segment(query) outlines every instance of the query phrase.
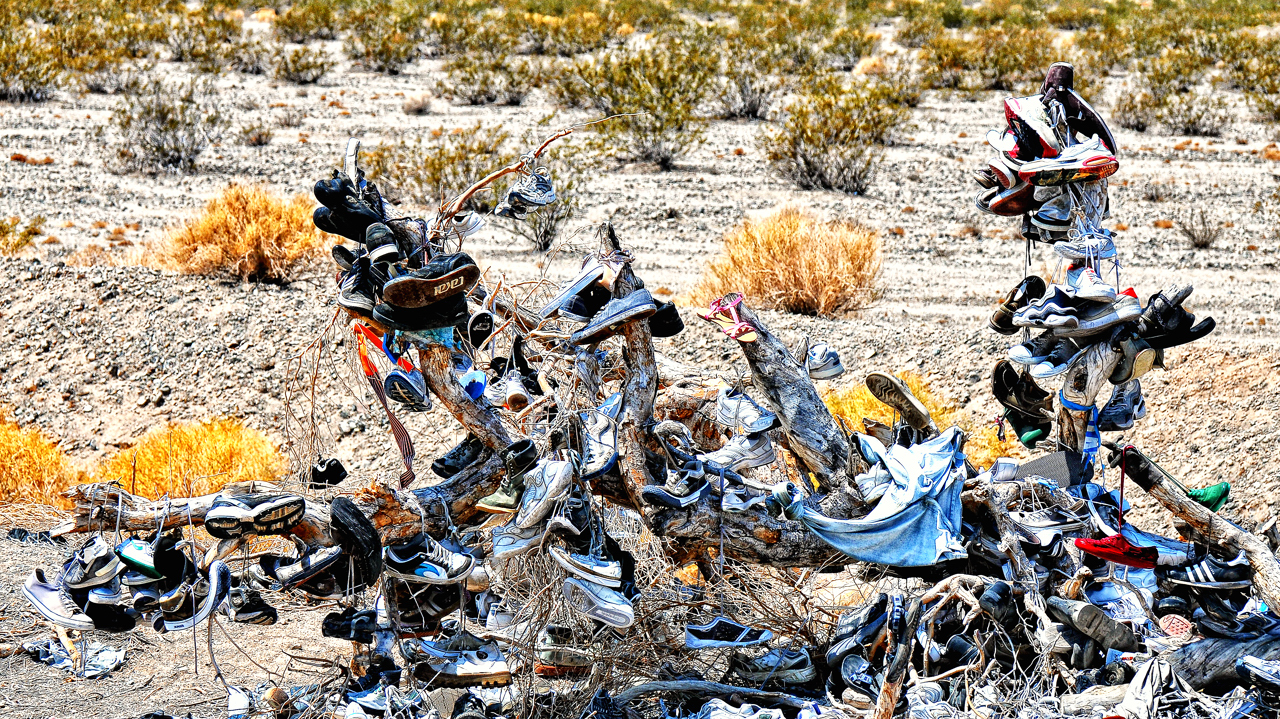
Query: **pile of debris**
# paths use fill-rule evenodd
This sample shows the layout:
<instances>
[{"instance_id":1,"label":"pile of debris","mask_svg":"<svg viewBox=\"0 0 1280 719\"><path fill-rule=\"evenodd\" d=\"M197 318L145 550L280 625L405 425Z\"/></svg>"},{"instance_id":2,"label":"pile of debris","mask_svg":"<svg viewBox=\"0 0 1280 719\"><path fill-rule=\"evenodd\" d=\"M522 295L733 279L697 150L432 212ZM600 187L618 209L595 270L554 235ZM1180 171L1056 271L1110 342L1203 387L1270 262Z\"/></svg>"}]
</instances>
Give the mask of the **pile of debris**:
<instances>
[{"instance_id":1,"label":"pile of debris","mask_svg":"<svg viewBox=\"0 0 1280 719\"><path fill-rule=\"evenodd\" d=\"M396 218L356 165L358 142L349 144L344 171L316 185L316 225L356 244L335 246L340 314L349 321L361 370L386 413L405 471L363 488L341 487L347 473L335 459L320 460L283 485L228 486L217 495L151 502L107 484L74 488L75 518L54 533L91 532L58 574L36 571L23 590L41 614L64 629L183 631L225 618L269 625L277 616L263 595L295 591L340 602L322 632L355 643L351 662L311 686L228 687L231 716L644 717L1002 716L1242 717L1273 713L1280 686L1277 539L1273 524L1249 532L1216 514L1229 488L1189 491L1136 447L1103 442L1101 433L1128 426L1142 414L1138 377L1160 363L1161 352L1209 332L1180 306L1189 287L1158 292L1146 306L1101 278L1119 275L1114 242L1104 229L1107 177L1118 169L1114 141L1101 118L1071 89L1071 66L1055 65L1040 95L1005 101L1007 129L989 136L999 155L980 173L981 209L1024 216L1024 235L1068 259L1061 285L1028 276L1007 296L990 323L1003 334L1041 327L995 368L993 387L1022 443L1053 450L1033 460L973 467L960 428L940 428L900 378L872 371L865 382L901 419L850 433L833 419L814 385L845 372L839 357L822 342L788 350L740 295L725 296L700 313L740 347L750 373L733 383L660 356L652 341L684 329L676 307L652 298L610 225L603 226L573 281L515 288L483 275L461 246L485 221L465 208L473 194L502 176L517 177L495 212L518 218L556 201L553 183L537 159L559 135L451 200L432 219ZM466 439L431 464L439 483L418 481L412 442L395 412L428 412L438 403L467 430ZM1144 533L1124 522L1126 482L1138 485L1178 519L1178 539ZM287 536L295 550L247 554L253 537ZM323 454L318 432L292 439L308 456ZM1119 492L1095 481L1108 469L1120 473ZM328 333L306 348L318 356L335 345ZM1101 413L1096 398L1108 381L1117 388ZM1038 384L1059 377L1063 386L1052 394ZM217 541L198 547L198 525Z\"/></svg>"}]
</instances>

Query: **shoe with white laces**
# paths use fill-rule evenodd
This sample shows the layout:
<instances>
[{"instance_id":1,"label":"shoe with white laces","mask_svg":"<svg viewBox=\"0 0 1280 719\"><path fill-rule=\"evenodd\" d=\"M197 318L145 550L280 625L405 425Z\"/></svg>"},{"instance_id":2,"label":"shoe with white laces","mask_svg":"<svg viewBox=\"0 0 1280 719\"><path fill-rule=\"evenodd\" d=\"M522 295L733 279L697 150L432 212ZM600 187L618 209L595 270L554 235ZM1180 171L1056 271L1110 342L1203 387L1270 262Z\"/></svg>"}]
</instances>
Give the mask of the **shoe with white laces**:
<instances>
[{"instance_id":1,"label":"shoe with white laces","mask_svg":"<svg viewBox=\"0 0 1280 719\"><path fill-rule=\"evenodd\" d=\"M1046 110L1039 96L1005 98L1004 103L1005 117L1010 130L1017 136L1019 146L1031 156L1020 155L1019 158L1025 162L1038 158L1055 158L1062 152L1062 146Z\"/></svg>"},{"instance_id":2,"label":"shoe with white laces","mask_svg":"<svg viewBox=\"0 0 1280 719\"><path fill-rule=\"evenodd\" d=\"M1055 326L1055 335L1062 337L1083 337L1098 334L1116 325L1136 319L1141 315L1142 308L1132 288L1129 288L1117 295L1114 301L1082 310L1072 319L1076 321Z\"/></svg>"},{"instance_id":3,"label":"shoe with white laces","mask_svg":"<svg viewBox=\"0 0 1280 719\"><path fill-rule=\"evenodd\" d=\"M622 407L622 396L620 392L612 394L598 409L585 411L579 414L583 427L583 454L581 478L585 480L591 479L610 472L616 465L618 457L617 448L617 428L618 416Z\"/></svg>"},{"instance_id":4,"label":"shoe with white laces","mask_svg":"<svg viewBox=\"0 0 1280 719\"><path fill-rule=\"evenodd\" d=\"M581 536L582 532L588 531L590 523L590 506L575 486L566 497L557 504L548 521L548 531L561 531L574 536Z\"/></svg>"},{"instance_id":5,"label":"shoe with white laces","mask_svg":"<svg viewBox=\"0 0 1280 719\"><path fill-rule=\"evenodd\" d=\"M737 434L716 451L697 455L697 459L706 463L725 467L735 472L740 472L745 469L769 465L775 461L776 456L770 440L766 434Z\"/></svg>"},{"instance_id":6,"label":"shoe with white laces","mask_svg":"<svg viewBox=\"0 0 1280 719\"><path fill-rule=\"evenodd\" d=\"M1117 255L1116 248L1113 240L1106 230L1096 232L1082 233L1074 239L1069 236L1067 240L1053 243L1053 251L1060 256L1072 260L1091 260L1114 259Z\"/></svg>"},{"instance_id":7,"label":"shoe with white laces","mask_svg":"<svg viewBox=\"0 0 1280 719\"><path fill-rule=\"evenodd\" d=\"M39 613L54 624L65 628L86 631L94 629L94 621L78 607L64 584L47 581L43 568L34 570L24 583L22 590L24 596Z\"/></svg>"},{"instance_id":8,"label":"shoe with white laces","mask_svg":"<svg viewBox=\"0 0 1280 719\"><path fill-rule=\"evenodd\" d=\"M759 645L769 641L773 636L772 631L748 627L724 616L717 616L705 625L686 625L686 646L691 649L735 648Z\"/></svg>"},{"instance_id":9,"label":"shoe with white laces","mask_svg":"<svg viewBox=\"0 0 1280 719\"><path fill-rule=\"evenodd\" d=\"M557 198L556 192L549 176L549 169L545 167L540 167L532 172L523 175L513 183L506 196L506 202L513 206L521 205L528 208L537 208L546 206L555 202Z\"/></svg>"},{"instance_id":10,"label":"shoe with white laces","mask_svg":"<svg viewBox=\"0 0 1280 719\"><path fill-rule=\"evenodd\" d=\"M524 384L520 374L516 369L511 369L503 376L500 385L503 396L503 406L509 410L517 412L522 410L528 406L532 399Z\"/></svg>"},{"instance_id":11,"label":"shoe with white laces","mask_svg":"<svg viewBox=\"0 0 1280 719\"><path fill-rule=\"evenodd\" d=\"M124 571L124 567L115 552L100 535L94 535L82 545L65 564L59 581L69 589L83 590L109 583L118 575Z\"/></svg>"},{"instance_id":12,"label":"shoe with white laces","mask_svg":"<svg viewBox=\"0 0 1280 719\"><path fill-rule=\"evenodd\" d=\"M1102 143L1096 136L1087 141L1065 148L1055 157L1047 157L1025 163L1018 171L1018 178L1035 186L1059 186L1077 182L1089 182L1109 177L1117 171L1119 166L1117 159Z\"/></svg>"},{"instance_id":13,"label":"shoe with white laces","mask_svg":"<svg viewBox=\"0 0 1280 719\"><path fill-rule=\"evenodd\" d=\"M782 648L775 648L758 657L749 659L736 655L731 662L733 671L747 681L756 684L768 681L780 684L803 684L817 677L817 671L807 651Z\"/></svg>"},{"instance_id":14,"label":"shoe with white laces","mask_svg":"<svg viewBox=\"0 0 1280 719\"><path fill-rule=\"evenodd\" d=\"M778 426L778 419L775 414L764 409L742 390L723 387L718 391L716 409L716 419L720 424L732 428L740 428L749 434L763 432Z\"/></svg>"},{"instance_id":15,"label":"shoe with white laces","mask_svg":"<svg viewBox=\"0 0 1280 719\"><path fill-rule=\"evenodd\" d=\"M1116 386L1111 397L1099 413L1098 422L1098 431L1121 431L1131 429L1135 421L1144 418L1146 414L1145 400L1142 396L1139 380L1135 379L1121 385Z\"/></svg>"},{"instance_id":16,"label":"shoe with white laces","mask_svg":"<svg viewBox=\"0 0 1280 719\"><path fill-rule=\"evenodd\" d=\"M556 503L566 494L575 477L577 460L576 453L570 452L571 457L567 460L542 460L539 465L525 475L525 488L520 508L514 523L518 528L525 529L544 522Z\"/></svg>"},{"instance_id":17,"label":"shoe with white laces","mask_svg":"<svg viewBox=\"0 0 1280 719\"><path fill-rule=\"evenodd\" d=\"M581 554L572 552L557 546L548 547L548 553L566 571L583 579L616 589L621 587L622 567L621 563L595 554Z\"/></svg>"},{"instance_id":18,"label":"shoe with white laces","mask_svg":"<svg viewBox=\"0 0 1280 719\"><path fill-rule=\"evenodd\" d=\"M508 664L501 650L495 642L485 640L465 632L442 641L429 641L417 639L404 640L401 645L401 651L407 661L415 664L414 677L424 681L430 687L504 686L511 682L511 674Z\"/></svg>"},{"instance_id":19,"label":"shoe with white laces","mask_svg":"<svg viewBox=\"0 0 1280 719\"><path fill-rule=\"evenodd\" d=\"M1109 284L1102 280L1093 267L1083 266L1068 270L1067 275L1068 292L1077 298L1100 302L1110 302L1115 300L1117 296L1117 290Z\"/></svg>"},{"instance_id":20,"label":"shoe with white laces","mask_svg":"<svg viewBox=\"0 0 1280 719\"><path fill-rule=\"evenodd\" d=\"M385 546L384 551L384 564L387 575L411 582L422 582L432 584L453 584L465 581L476 561L472 555L450 551L428 535L420 533L407 543Z\"/></svg>"},{"instance_id":21,"label":"shoe with white laces","mask_svg":"<svg viewBox=\"0 0 1280 719\"><path fill-rule=\"evenodd\" d=\"M1083 308L1095 307L1096 304L1082 298L1078 298L1068 292L1068 288L1058 285L1052 285L1043 297L1034 301L1014 314L1013 325L1020 327L1040 327L1045 328L1061 326L1074 322L1076 315L1083 311Z\"/></svg>"},{"instance_id":22,"label":"shoe with white laces","mask_svg":"<svg viewBox=\"0 0 1280 719\"><path fill-rule=\"evenodd\" d=\"M1034 212L1030 214L1030 222L1037 227L1053 232L1066 232L1070 229L1071 221L1072 200L1070 194L1064 192L1047 201Z\"/></svg>"},{"instance_id":23,"label":"shoe with white laces","mask_svg":"<svg viewBox=\"0 0 1280 719\"><path fill-rule=\"evenodd\" d=\"M563 584L563 593L570 606L590 618L619 629L630 627L634 622L634 609L630 601L618 591L594 582L575 577L568 577Z\"/></svg>"},{"instance_id":24,"label":"shoe with white laces","mask_svg":"<svg viewBox=\"0 0 1280 719\"><path fill-rule=\"evenodd\" d=\"M123 598L121 581L118 575L109 583L92 588L89 592L87 598L89 603L105 605L117 605L121 603Z\"/></svg>"},{"instance_id":25,"label":"shoe with white laces","mask_svg":"<svg viewBox=\"0 0 1280 719\"><path fill-rule=\"evenodd\" d=\"M818 343L810 346L806 355L805 367L810 378L816 380L828 380L839 376L844 373L844 368L837 352L825 343Z\"/></svg>"},{"instance_id":26,"label":"shoe with white laces","mask_svg":"<svg viewBox=\"0 0 1280 719\"><path fill-rule=\"evenodd\" d=\"M678 509L683 509L695 504L703 498L709 496L711 488L706 476L706 472L702 462L695 461L687 464L678 471L668 470L666 483L662 485L647 485L642 488L642 499L652 504Z\"/></svg>"}]
</instances>

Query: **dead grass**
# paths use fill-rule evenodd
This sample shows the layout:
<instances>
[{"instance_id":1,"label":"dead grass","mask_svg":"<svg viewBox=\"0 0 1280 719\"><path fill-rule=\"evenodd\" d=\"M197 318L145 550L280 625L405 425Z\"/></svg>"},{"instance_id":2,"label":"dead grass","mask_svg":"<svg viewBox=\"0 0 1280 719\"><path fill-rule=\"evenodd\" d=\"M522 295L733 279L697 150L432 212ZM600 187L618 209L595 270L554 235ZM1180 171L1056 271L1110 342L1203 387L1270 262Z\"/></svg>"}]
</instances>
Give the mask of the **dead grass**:
<instances>
[{"instance_id":1,"label":"dead grass","mask_svg":"<svg viewBox=\"0 0 1280 719\"><path fill-rule=\"evenodd\" d=\"M749 220L725 233L721 255L709 264L690 298L694 303L703 304L730 292L742 292L753 306L804 314L827 316L853 312L870 307L881 295L878 279L882 262L880 240L875 231L850 221L824 222L812 213L792 207L783 207L759 220Z\"/></svg>"},{"instance_id":2,"label":"dead grass","mask_svg":"<svg viewBox=\"0 0 1280 719\"><path fill-rule=\"evenodd\" d=\"M239 420L225 418L186 424L173 424L154 428L142 436L134 447L123 450L109 458L94 473L95 481L119 481L129 492L154 499L169 493L171 497L197 496L215 492L227 483L247 481L274 481L285 469L284 458L272 442L260 431L245 427ZM136 476L133 470L136 456Z\"/></svg>"},{"instance_id":3,"label":"dead grass","mask_svg":"<svg viewBox=\"0 0 1280 719\"><path fill-rule=\"evenodd\" d=\"M0 464L0 500L11 502L47 504L69 509L71 505L60 497L59 493L83 479L83 473L77 470L63 451L37 428L20 426L6 417L0 417L0 455L5 458Z\"/></svg>"},{"instance_id":4,"label":"dead grass","mask_svg":"<svg viewBox=\"0 0 1280 719\"><path fill-rule=\"evenodd\" d=\"M905 382L912 392L928 409L936 424L941 430L956 424L966 433L965 454L976 467L989 467L997 457L1022 456L1015 438L1010 437L1002 443L994 426L976 425L969 414L934 395L925 379L914 372L901 372L896 375ZM876 399L863 384L852 387L829 391L823 395L823 401L834 416L842 420L851 431L862 431L864 418L890 425L894 422L894 410Z\"/></svg>"},{"instance_id":5,"label":"dead grass","mask_svg":"<svg viewBox=\"0 0 1280 719\"><path fill-rule=\"evenodd\" d=\"M35 238L43 233L42 228L46 221L43 216L37 216L29 220L25 227L20 228L20 218L15 216L7 219L0 219L0 255L15 255L33 244Z\"/></svg>"},{"instance_id":6,"label":"dead grass","mask_svg":"<svg viewBox=\"0 0 1280 719\"><path fill-rule=\"evenodd\" d=\"M297 269L317 254L324 244L325 235L315 229L312 219L313 203L302 195L287 200L260 187L232 184L207 204L200 215L171 230L165 239L144 256L147 264L190 274L226 274L245 280L288 280Z\"/></svg>"}]
</instances>

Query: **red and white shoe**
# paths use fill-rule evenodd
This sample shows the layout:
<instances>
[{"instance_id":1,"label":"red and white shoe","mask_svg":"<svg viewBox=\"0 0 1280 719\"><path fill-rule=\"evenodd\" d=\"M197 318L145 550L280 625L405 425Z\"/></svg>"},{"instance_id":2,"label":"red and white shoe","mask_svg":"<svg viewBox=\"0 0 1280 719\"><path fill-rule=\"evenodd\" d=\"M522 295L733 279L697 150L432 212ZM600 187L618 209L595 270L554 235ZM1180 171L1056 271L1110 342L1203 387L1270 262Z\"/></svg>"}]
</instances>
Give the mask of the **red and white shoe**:
<instances>
[{"instance_id":1,"label":"red and white shoe","mask_svg":"<svg viewBox=\"0 0 1280 719\"><path fill-rule=\"evenodd\" d=\"M1034 151L1034 158L1050 158L1057 157L1061 151L1062 147L1039 95L1019 98L1006 98L1004 102L1005 117L1011 130L1017 135L1022 149ZM1019 159L1026 160L1034 159L1020 154Z\"/></svg>"},{"instance_id":2,"label":"red and white shoe","mask_svg":"<svg viewBox=\"0 0 1280 719\"><path fill-rule=\"evenodd\" d=\"M1095 137L1089 141L1067 148L1059 156L1027 162L1018 169L1018 177L1031 185L1042 186L1059 186L1075 182L1099 180L1110 176L1118 170L1118 159L1104 147L1100 139Z\"/></svg>"}]
</instances>

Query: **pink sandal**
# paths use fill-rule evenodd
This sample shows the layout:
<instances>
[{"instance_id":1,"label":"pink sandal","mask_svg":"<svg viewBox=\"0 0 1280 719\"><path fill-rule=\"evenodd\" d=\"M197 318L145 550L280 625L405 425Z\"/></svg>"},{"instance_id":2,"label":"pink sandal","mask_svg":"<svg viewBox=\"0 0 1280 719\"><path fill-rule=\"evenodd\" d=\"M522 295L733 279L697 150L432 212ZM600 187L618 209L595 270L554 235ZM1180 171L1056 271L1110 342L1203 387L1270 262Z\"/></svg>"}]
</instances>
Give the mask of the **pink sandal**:
<instances>
[{"instance_id":1,"label":"pink sandal","mask_svg":"<svg viewBox=\"0 0 1280 719\"><path fill-rule=\"evenodd\" d=\"M716 325L730 338L746 343L755 342L759 337L757 328L740 318L737 311L737 306L742 302L742 295L738 293L731 293L724 297L713 301L706 312L699 312L699 316Z\"/></svg>"}]
</instances>

